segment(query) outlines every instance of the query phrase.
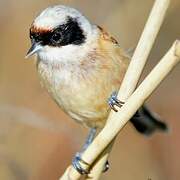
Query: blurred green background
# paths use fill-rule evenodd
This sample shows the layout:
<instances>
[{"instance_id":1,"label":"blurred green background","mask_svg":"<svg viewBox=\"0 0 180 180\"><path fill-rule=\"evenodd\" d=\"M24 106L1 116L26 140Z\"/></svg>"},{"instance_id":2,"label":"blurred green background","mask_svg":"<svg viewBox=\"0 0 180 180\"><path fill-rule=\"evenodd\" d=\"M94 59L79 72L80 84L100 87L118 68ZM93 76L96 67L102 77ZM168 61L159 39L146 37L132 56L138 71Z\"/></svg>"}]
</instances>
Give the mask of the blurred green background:
<instances>
[{"instance_id":1,"label":"blurred green background","mask_svg":"<svg viewBox=\"0 0 180 180\"><path fill-rule=\"evenodd\" d=\"M92 0L45 0L32 1L30 0L1 0L0 3L0 107L0 180L57 180L70 162L75 152L79 150L87 133L87 129L85 129L74 122L61 111L40 85L35 68L33 60L25 60L24 57L30 45L29 36L29 28L33 19L43 9L48 6L56 4L63 4L72 6L79 9L93 22L101 25L110 31L116 38L124 49L132 48L136 46L137 42L152 6L153 0ZM179 139L180 133L180 85L179 81L180 73L180 64L169 76L151 97L148 101L149 106L158 113L169 123L171 130L169 134L155 134L152 138L147 138L140 135L128 124L119 136L110 158L111 166L109 172L103 175L102 179L107 180L113 179L136 180L176 180L180 179L180 143ZM175 39L180 37L180 0L172 0L171 5L152 52L145 70L144 76L154 66L171 45Z\"/></svg>"}]
</instances>

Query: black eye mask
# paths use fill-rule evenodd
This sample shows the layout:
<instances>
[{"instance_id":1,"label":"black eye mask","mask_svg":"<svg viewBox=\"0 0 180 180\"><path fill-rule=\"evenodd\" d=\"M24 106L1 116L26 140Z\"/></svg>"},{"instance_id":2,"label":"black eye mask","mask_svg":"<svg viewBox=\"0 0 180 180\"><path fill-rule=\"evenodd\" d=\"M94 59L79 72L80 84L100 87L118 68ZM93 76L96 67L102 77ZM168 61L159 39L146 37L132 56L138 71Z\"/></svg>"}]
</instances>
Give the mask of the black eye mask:
<instances>
[{"instance_id":1,"label":"black eye mask","mask_svg":"<svg viewBox=\"0 0 180 180\"><path fill-rule=\"evenodd\" d=\"M58 47L64 46L72 44L76 45L80 45L84 43L85 41L85 36L81 28L75 19L69 18L66 24L61 25L57 27L51 31L43 32L31 32L30 30L30 36L31 40L37 42L41 42L42 45L47 45L51 46Z\"/></svg>"}]
</instances>

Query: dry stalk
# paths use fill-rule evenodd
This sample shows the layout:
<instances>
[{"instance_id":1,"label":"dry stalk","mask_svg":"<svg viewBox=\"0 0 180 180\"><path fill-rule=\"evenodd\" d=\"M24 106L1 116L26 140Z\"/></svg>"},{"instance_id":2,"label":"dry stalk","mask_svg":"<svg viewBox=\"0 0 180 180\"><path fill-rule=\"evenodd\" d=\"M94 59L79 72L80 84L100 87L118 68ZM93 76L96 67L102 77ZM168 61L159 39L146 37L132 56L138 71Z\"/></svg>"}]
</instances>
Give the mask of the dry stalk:
<instances>
[{"instance_id":1,"label":"dry stalk","mask_svg":"<svg viewBox=\"0 0 180 180\"><path fill-rule=\"evenodd\" d=\"M122 102L126 102L127 100L134 91L136 87L145 65L148 57L153 45L164 19L167 10L169 5L170 0L156 0L154 4L146 24L133 56L131 62L129 66L126 74L120 88L118 95L118 99L122 101ZM105 152L99 157L99 161L92 167L90 175L91 179L92 180L98 180L101 174L102 170L102 169L108 158L111 148L107 148L106 152ZM86 180L90 179L89 178L86 178ZM106 122L109 123L109 121Z\"/></svg>"}]
</instances>

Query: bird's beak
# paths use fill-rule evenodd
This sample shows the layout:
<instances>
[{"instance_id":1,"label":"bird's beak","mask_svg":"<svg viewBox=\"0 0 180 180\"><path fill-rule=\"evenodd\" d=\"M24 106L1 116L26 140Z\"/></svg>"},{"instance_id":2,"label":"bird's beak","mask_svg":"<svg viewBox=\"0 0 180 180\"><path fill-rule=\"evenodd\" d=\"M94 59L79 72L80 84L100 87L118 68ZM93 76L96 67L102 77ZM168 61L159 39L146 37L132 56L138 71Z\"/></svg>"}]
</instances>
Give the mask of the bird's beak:
<instances>
[{"instance_id":1,"label":"bird's beak","mask_svg":"<svg viewBox=\"0 0 180 180\"><path fill-rule=\"evenodd\" d=\"M33 55L42 49L42 46L40 42L38 43L33 42L31 47L27 53L27 55L25 57L26 59Z\"/></svg>"}]
</instances>

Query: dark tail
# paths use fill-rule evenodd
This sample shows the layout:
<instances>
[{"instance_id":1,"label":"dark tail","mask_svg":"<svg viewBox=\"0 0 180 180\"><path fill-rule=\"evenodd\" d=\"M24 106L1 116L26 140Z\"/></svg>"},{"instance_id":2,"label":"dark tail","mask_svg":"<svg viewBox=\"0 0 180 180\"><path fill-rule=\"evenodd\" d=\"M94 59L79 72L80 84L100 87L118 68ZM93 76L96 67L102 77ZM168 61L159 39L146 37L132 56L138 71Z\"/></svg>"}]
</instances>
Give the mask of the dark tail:
<instances>
[{"instance_id":1,"label":"dark tail","mask_svg":"<svg viewBox=\"0 0 180 180\"><path fill-rule=\"evenodd\" d=\"M155 114L151 112L150 111L146 106L142 106L138 111L133 117L131 120L132 123L138 132L139 132L146 135L150 135L156 131L157 130L161 131L166 132L168 131L168 127L167 127L166 123L162 122L159 117Z\"/></svg>"}]
</instances>

